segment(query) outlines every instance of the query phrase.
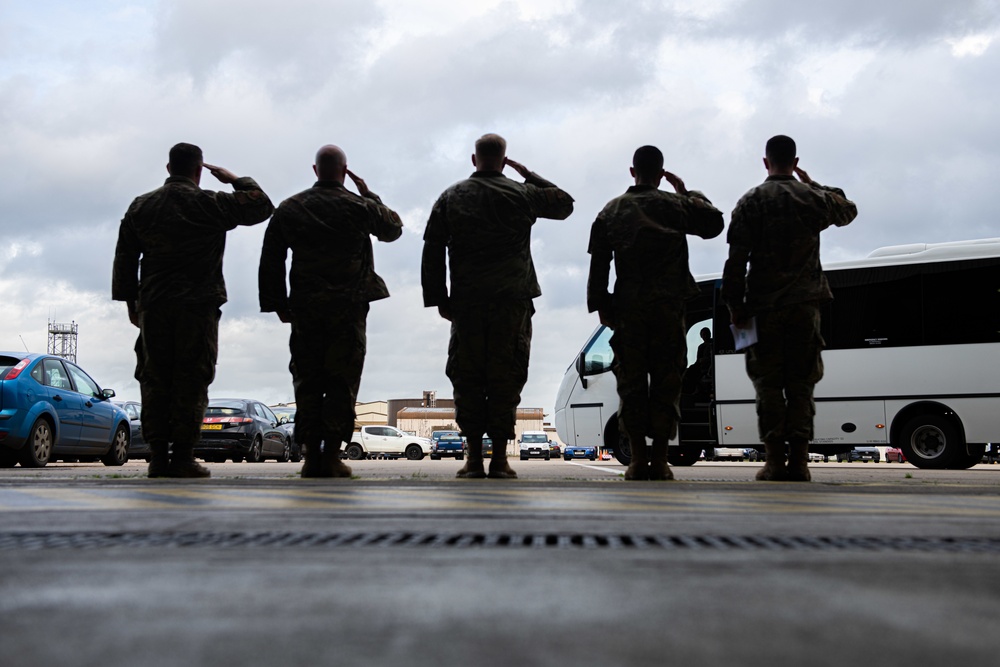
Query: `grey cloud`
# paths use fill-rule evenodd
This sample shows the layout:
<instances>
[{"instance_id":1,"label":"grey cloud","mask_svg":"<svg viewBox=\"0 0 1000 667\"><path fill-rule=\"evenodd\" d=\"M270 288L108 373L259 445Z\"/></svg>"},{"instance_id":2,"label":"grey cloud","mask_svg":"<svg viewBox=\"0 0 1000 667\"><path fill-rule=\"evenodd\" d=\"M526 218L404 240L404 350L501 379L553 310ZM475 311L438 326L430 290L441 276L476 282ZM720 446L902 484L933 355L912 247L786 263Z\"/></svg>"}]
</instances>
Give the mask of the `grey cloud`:
<instances>
[{"instance_id":1,"label":"grey cloud","mask_svg":"<svg viewBox=\"0 0 1000 667\"><path fill-rule=\"evenodd\" d=\"M177 0L163 4L163 20L156 35L156 50L163 70L187 74L202 86L229 59L240 59L249 73L267 83L278 94L306 95L329 79L348 74L357 68L371 30L379 24L380 14L375 4L366 2L310 0L287 0L277 3L266 0Z\"/></svg>"},{"instance_id":2,"label":"grey cloud","mask_svg":"<svg viewBox=\"0 0 1000 667\"><path fill-rule=\"evenodd\" d=\"M766 43L778 42L792 33L811 45L843 42L861 44L890 43L916 47L931 39L990 29L998 25L1000 18L997 0L954 0L948 3L937 0L909 0L905 2L862 0L841 0L837 2L794 3L783 0L744 0L722 16L717 24L706 27L708 38L714 33L762 40Z\"/></svg>"}]
</instances>

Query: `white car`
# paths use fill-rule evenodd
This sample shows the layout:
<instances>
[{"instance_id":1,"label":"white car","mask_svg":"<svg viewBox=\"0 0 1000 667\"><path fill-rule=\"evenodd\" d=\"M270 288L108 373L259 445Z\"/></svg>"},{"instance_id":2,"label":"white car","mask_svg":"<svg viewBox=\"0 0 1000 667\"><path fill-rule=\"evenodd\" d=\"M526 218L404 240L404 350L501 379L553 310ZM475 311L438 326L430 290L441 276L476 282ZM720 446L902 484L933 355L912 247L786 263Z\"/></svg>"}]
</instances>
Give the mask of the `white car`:
<instances>
[{"instance_id":1,"label":"white car","mask_svg":"<svg viewBox=\"0 0 1000 667\"><path fill-rule=\"evenodd\" d=\"M377 456L387 456L391 457L404 456L410 460L419 460L431 452L431 440L406 433L392 426L364 426L360 431L353 433L351 442L345 450L347 458L355 460Z\"/></svg>"}]
</instances>

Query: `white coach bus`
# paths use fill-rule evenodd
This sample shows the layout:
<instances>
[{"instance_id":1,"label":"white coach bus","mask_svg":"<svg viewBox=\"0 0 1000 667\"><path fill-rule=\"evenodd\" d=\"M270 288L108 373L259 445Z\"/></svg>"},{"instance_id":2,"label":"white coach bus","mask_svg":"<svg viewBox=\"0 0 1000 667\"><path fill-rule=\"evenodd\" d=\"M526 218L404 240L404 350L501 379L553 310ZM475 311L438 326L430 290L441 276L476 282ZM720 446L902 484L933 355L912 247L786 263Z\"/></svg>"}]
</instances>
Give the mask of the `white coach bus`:
<instances>
[{"instance_id":1,"label":"white coach bus","mask_svg":"<svg viewBox=\"0 0 1000 667\"><path fill-rule=\"evenodd\" d=\"M909 462L921 468L967 468L981 461L987 444L1000 442L1000 238L950 243L905 245L878 249L863 260L831 264L824 270L836 298L822 307L825 376L816 387L815 437L809 450L828 456L846 452L857 446L893 446L901 448ZM675 465L693 465L703 450L727 447L763 449L757 434L754 389L746 374L743 353L734 351L727 309L719 297L720 275L699 279L701 295L687 304L689 370L685 382L678 439L670 443L670 462ZM612 368L611 331L601 325L589 338L564 377L556 397L555 422L559 437L567 444L596 445L612 449L617 459L627 465L631 454L617 427L618 398ZM711 362L704 374L691 369L703 327L713 332Z\"/></svg>"}]
</instances>

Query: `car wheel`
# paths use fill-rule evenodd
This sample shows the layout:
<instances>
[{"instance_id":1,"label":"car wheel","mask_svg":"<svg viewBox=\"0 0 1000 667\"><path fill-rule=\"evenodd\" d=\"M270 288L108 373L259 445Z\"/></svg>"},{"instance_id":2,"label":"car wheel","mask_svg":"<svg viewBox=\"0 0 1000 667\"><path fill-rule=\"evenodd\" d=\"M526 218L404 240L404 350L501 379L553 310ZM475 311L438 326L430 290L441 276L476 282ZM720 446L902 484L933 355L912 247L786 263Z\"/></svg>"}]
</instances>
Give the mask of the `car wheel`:
<instances>
[{"instance_id":1,"label":"car wheel","mask_svg":"<svg viewBox=\"0 0 1000 667\"><path fill-rule=\"evenodd\" d=\"M290 460L295 463L301 462L302 456L301 446L295 444L292 449L291 454Z\"/></svg>"},{"instance_id":2,"label":"car wheel","mask_svg":"<svg viewBox=\"0 0 1000 667\"><path fill-rule=\"evenodd\" d=\"M543 458L547 461L551 459L550 455L547 455Z\"/></svg>"},{"instance_id":3,"label":"car wheel","mask_svg":"<svg viewBox=\"0 0 1000 667\"><path fill-rule=\"evenodd\" d=\"M241 463L244 461L244 457L240 456L235 456L231 459L233 463Z\"/></svg>"},{"instance_id":4,"label":"car wheel","mask_svg":"<svg viewBox=\"0 0 1000 667\"><path fill-rule=\"evenodd\" d=\"M455 458L457 460L464 460L464 455L456 455Z\"/></svg>"},{"instance_id":5,"label":"car wheel","mask_svg":"<svg viewBox=\"0 0 1000 667\"><path fill-rule=\"evenodd\" d=\"M520 456L520 460L524 461L528 459L528 456L523 454L521 455Z\"/></svg>"},{"instance_id":6,"label":"car wheel","mask_svg":"<svg viewBox=\"0 0 1000 667\"><path fill-rule=\"evenodd\" d=\"M35 468L44 467L52 458L54 446L54 437L51 425L45 418L39 418L33 425L29 433L28 439L22 447L20 461L23 468Z\"/></svg>"},{"instance_id":7,"label":"car wheel","mask_svg":"<svg viewBox=\"0 0 1000 667\"><path fill-rule=\"evenodd\" d=\"M246 460L251 463L259 463L263 461L262 450L262 443L259 438L254 440L246 457Z\"/></svg>"},{"instance_id":8,"label":"car wheel","mask_svg":"<svg viewBox=\"0 0 1000 667\"><path fill-rule=\"evenodd\" d=\"M285 442L283 447L282 454L278 457L277 462L287 462L291 460L291 448L288 442Z\"/></svg>"},{"instance_id":9,"label":"car wheel","mask_svg":"<svg viewBox=\"0 0 1000 667\"><path fill-rule=\"evenodd\" d=\"M409 445L405 451L405 455L408 460L421 460L424 456L423 451L420 446L416 445Z\"/></svg>"},{"instance_id":10,"label":"car wheel","mask_svg":"<svg viewBox=\"0 0 1000 667\"><path fill-rule=\"evenodd\" d=\"M919 468L944 469L952 466L963 448L955 425L948 419L939 415L922 415L909 420L901 430L899 445L908 461Z\"/></svg>"},{"instance_id":11,"label":"car wheel","mask_svg":"<svg viewBox=\"0 0 1000 667\"><path fill-rule=\"evenodd\" d=\"M564 461L569 461L573 458L570 456L564 456Z\"/></svg>"},{"instance_id":12,"label":"car wheel","mask_svg":"<svg viewBox=\"0 0 1000 667\"><path fill-rule=\"evenodd\" d=\"M589 460L593 462L594 461L596 461L596 457L589 457Z\"/></svg>"},{"instance_id":13,"label":"car wheel","mask_svg":"<svg viewBox=\"0 0 1000 667\"><path fill-rule=\"evenodd\" d=\"M365 456L364 452L360 445L354 443L350 443L347 447L345 451L348 459L353 460L359 460L366 457Z\"/></svg>"},{"instance_id":14,"label":"car wheel","mask_svg":"<svg viewBox=\"0 0 1000 667\"><path fill-rule=\"evenodd\" d=\"M101 462L107 466L121 466L128 461L128 448L130 440L130 430L126 428L124 424L120 424L115 433L110 447L107 453L101 457Z\"/></svg>"}]
</instances>

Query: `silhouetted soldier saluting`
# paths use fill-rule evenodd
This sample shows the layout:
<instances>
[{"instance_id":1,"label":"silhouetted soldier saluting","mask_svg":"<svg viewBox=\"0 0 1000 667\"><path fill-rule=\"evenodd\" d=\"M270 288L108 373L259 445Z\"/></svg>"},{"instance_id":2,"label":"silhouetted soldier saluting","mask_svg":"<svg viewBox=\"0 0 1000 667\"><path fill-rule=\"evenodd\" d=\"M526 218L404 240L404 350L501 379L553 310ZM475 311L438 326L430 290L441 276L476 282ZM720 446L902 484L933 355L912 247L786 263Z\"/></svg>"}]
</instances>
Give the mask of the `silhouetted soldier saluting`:
<instances>
[{"instance_id":1,"label":"silhouetted soldier saluting","mask_svg":"<svg viewBox=\"0 0 1000 667\"><path fill-rule=\"evenodd\" d=\"M356 417L355 409L366 352L366 322L370 302L390 296L384 281L375 273L371 235L386 243L402 236L401 218L368 189L366 183L347 168L347 157L341 149L330 144L318 150L313 169L318 179L312 187L282 201L269 224L264 239L259 269L260 304L262 312L276 312L281 321L292 324L290 343L292 375L296 401L295 440L306 449L302 477L350 477L351 469L340 460L341 444L351 440ZM292 265L289 273L290 291L286 288L286 256L292 250ZM349 175L361 196L347 190L344 183Z\"/></svg>"},{"instance_id":2,"label":"silhouetted soldier saluting","mask_svg":"<svg viewBox=\"0 0 1000 667\"><path fill-rule=\"evenodd\" d=\"M758 480L809 481L808 444L813 437L814 387L824 374L821 353L824 343L820 331L820 304L833 298L820 262L820 233L831 225L845 226L857 216L856 204L847 199L841 189L818 185L798 165L795 141L780 134L766 142L764 164L769 177L745 194L734 209L728 234L729 256L724 269L721 297L730 310L733 324L741 328L755 315L758 342L746 350L746 368L756 390L759 437L766 447L765 466L755 475ZM786 442L790 453L786 467Z\"/></svg>"},{"instance_id":3,"label":"silhouetted soldier saluting","mask_svg":"<svg viewBox=\"0 0 1000 667\"><path fill-rule=\"evenodd\" d=\"M457 422L468 441L468 460L457 477L485 478L481 438L487 433L494 442L488 477L516 478L506 459L507 442L515 437L516 411L528 371L531 336L532 299L541 294L530 252L530 231L537 218L566 219L573 211L573 199L565 192L506 156L506 141L497 134L487 134L477 140L472 160L476 170L471 177L448 188L435 203L425 230L422 272L424 306L437 307L441 316L452 323L446 372L453 385ZM501 172L508 165L526 179L523 184L507 178ZM450 292L446 276L450 270Z\"/></svg>"},{"instance_id":4,"label":"silhouetted soldier saluting","mask_svg":"<svg viewBox=\"0 0 1000 667\"><path fill-rule=\"evenodd\" d=\"M142 402L142 431L153 452L147 473L149 477L209 477L209 471L194 460L193 449L198 441L218 354L218 325L227 295L222 273L226 233L238 226L262 223L273 212L273 204L252 178L239 177L224 168L203 164L201 148L183 142L171 148L167 168L170 176L160 188L135 199L121 222L113 269L112 299L127 302L130 320L141 330L136 346L137 360L136 378L140 383ZM203 166L222 183L233 185L235 193L204 191L199 186Z\"/></svg>"},{"instance_id":5,"label":"silhouetted soldier saluting","mask_svg":"<svg viewBox=\"0 0 1000 667\"><path fill-rule=\"evenodd\" d=\"M687 234L709 239L718 236L724 228L722 213L700 192L688 191L680 178L664 170L663 153L654 146L643 146L635 151L630 172L636 184L607 204L592 225L589 250L591 258L587 295L589 312L597 311L601 322L615 331L610 341L616 361L613 365L620 402L618 414L620 432L628 438L632 458L624 476L628 480L668 480L674 478L667 462L667 442L676 436L682 380L686 365L685 301L699 293L690 271ZM608 291L610 264L614 260L616 279L613 295ZM664 177L676 190L674 194L657 188ZM646 438L652 437L652 453L647 449Z\"/></svg>"}]
</instances>

